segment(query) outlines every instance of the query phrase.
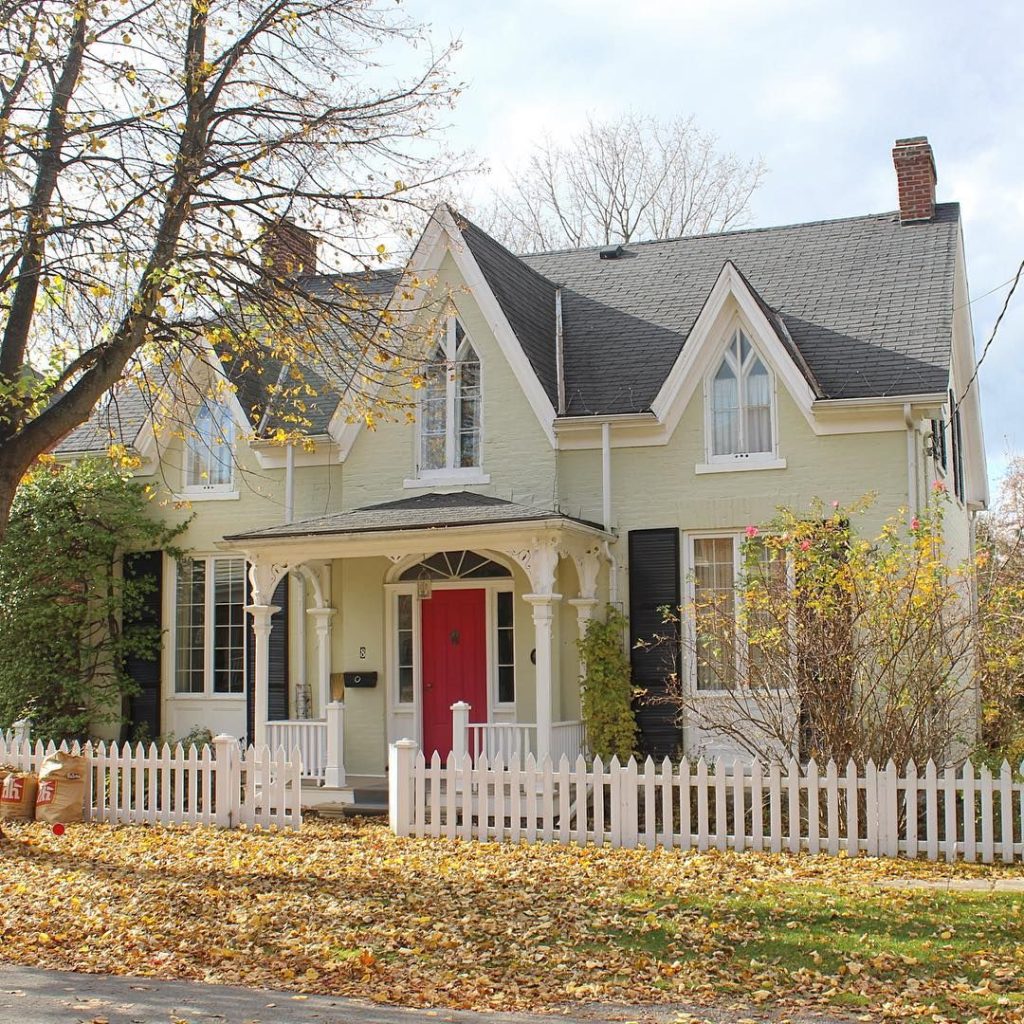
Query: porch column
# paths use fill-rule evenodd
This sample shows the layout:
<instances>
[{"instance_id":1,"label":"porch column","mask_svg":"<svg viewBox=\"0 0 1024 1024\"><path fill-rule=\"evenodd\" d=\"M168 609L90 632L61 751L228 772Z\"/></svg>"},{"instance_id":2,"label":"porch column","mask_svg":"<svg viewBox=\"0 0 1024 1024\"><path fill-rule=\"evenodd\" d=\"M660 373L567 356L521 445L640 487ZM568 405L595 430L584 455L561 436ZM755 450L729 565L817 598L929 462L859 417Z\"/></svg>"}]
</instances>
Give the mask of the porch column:
<instances>
[{"instance_id":1,"label":"porch column","mask_svg":"<svg viewBox=\"0 0 1024 1024\"><path fill-rule=\"evenodd\" d=\"M325 717L327 707L331 700L330 687L332 619L337 610L329 607L316 607L308 610L308 614L313 617L316 628L319 702L319 717Z\"/></svg>"},{"instance_id":2,"label":"porch column","mask_svg":"<svg viewBox=\"0 0 1024 1024\"><path fill-rule=\"evenodd\" d=\"M537 753L538 761L550 756L552 746L554 657L552 630L554 611L561 598L560 594L532 594L523 595L532 608L535 633Z\"/></svg>"},{"instance_id":3,"label":"porch column","mask_svg":"<svg viewBox=\"0 0 1024 1024\"><path fill-rule=\"evenodd\" d=\"M254 657L254 679L252 683L254 690L254 731L253 744L259 748L267 743L267 722L269 710L269 639L272 626L272 616L280 610L278 606L255 604L247 606L246 611L252 616L252 626L255 640Z\"/></svg>"},{"instance_id":4,"label":"porch column","mask_svg":"<svg viewBox=\"0 0 1024 1024\"><path fill-rule=\"evenodd\" d=\"M588 626L600 601L595 597L580 597L569 599L568 603L575 608L577 616L578 637L581 642L585 639ZM580 661L580 670L581 680L586 678L586 663L581 654Z\"/></svg>"}]
</instances>

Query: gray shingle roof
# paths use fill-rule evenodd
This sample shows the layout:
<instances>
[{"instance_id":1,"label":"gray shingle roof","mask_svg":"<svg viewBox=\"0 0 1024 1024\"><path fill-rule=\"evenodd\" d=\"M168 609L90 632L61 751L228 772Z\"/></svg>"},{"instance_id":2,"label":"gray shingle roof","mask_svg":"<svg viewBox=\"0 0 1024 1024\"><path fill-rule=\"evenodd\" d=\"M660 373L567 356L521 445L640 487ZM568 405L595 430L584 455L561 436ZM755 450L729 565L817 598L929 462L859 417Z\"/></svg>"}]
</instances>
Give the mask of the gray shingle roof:
<instances>
[{"instance_id":1,"label":"gray shingle roof","mask_svg":"<svg viewBox=\"0 0 1024 1024\"><path fill-rule=\"evenodd\" d=\"M149 405L145 396L135 384L125 384L116 388L102 404L96 408L88 420L67 435L53 450L59 455L69 455L87 452L105 452L113 443L122 444L130 448L136 443L138 436L148 417Z\"/></svg>"},{"instance_id":2,"label":"gray shingle roof","mask_svg":"<svg viewBox=\"0 0 1024 1024\"><path fill-rule=\"evenodd\" d=\"M826 398L851 398L942 391L946 388L951 337L953 273L959 226L958 204L939 204L933 221L901 225L897 213L633 244L619 260L599 260L597 248L536 254L519 258L550 281L562 285L567 411L570 415L636 412L648 409L679 353L706 298L726 261L732 261L771 310L777 313ZM556 382L551 372L544 383L549 395Z\"/></svg>"},{"instance_id":3,"label":"gray shingle roof","mask_svg":"<svg viewBox=\"0 0 1024 1024\"><path fill-rule=\"evenodd\" d=\"M521 504L468 491L448 493L430 493L296 522L228 536L226 540L236 541L323 535L352 534L419 529L441 529L449 527L559 520L570 521L601 529L598 525L568 516L563 513Z\"/></svg>"}]
</instances>

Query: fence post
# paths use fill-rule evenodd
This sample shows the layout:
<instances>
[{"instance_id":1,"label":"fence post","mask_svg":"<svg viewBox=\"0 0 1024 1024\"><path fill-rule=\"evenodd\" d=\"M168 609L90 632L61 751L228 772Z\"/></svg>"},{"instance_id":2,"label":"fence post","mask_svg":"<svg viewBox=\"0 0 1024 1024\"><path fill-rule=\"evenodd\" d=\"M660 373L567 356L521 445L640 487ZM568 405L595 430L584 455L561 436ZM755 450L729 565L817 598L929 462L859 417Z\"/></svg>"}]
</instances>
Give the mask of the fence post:
<instances>
[{"instance_id":1,"label":"fence post","mask_svg":"<svg viewBox=\"0 0 1024 1024\"><path fill-rule=\"evenodd\" d=\"M413 766L417 748L416 740L404 738L391 745L389 752L389 825L396 835L409 836L412 821L413 801Z\"/></svg>"},{"instance_id":2,"label":"fence post","mask_svg":"<svg viewBox=\"0 0 1024 1024\"><path fill-rule=\"evenodd\" d=\"M464 701L458 701L450 706L452 717L452 751L456 757L456 763L461 766L468 752L468 737L469 717L471 709L471 705Z\"/></svg>"},{"instance_id":3,"label":"fence post","mask_svg":"<svg viewBox=\"0 0 1024 1024\"><path fill-rule=\"evenodd\" d=\"M344 763L344 717L345 707L343 702L329 702L326 708L327 738L327 756L324 775L324 787L339 788L345 785L346 779Z\"/></svg>"},{"instance_id":4,"label":"fence post","mask_svg":"<svg viewBox=\"0 0 1024 1024\"><path fill-rule=\"evenodd\" d=\"M238 777L238 743L236 738L227 734L220 734L213 739L215 754L215 823L220 828L233 828L237 821L240 796L240 781Z\"/></svg>"},{"instance_id":5,"label":"fence post","mask_svg":"<svg viewBox=\"0 0 1024 1024\"><path fill-rule=\"evenodd\" d=\"M12 739L15 744L28 743L31 738L31 731L32 721L27 718L12 722Z\"/></svg>"}]
</instances>

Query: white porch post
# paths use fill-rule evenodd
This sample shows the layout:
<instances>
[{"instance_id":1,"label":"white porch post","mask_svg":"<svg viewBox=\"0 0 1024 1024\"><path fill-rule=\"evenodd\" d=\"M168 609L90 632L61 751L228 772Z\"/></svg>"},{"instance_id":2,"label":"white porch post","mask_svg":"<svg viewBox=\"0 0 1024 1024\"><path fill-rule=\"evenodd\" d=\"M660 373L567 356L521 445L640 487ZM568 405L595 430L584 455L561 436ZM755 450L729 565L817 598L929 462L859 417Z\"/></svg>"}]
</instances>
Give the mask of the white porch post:
<instances>
[{"instance_id":1,"label":"white porch post","mask_svg":"<svg viewBox=\"0 0 1024 1024\"><path fill-rule=\"evenodd\" d=\"M595 597L580 597L569 599L568 603L576 609L578 636L580 641L585 639L588 626L600 601ZM586 675L586 664L585 660L581 655L580 660L580 674L583 679Z\"/></svg>"},{"instance_id":2,"label":"white porch post","mask_svg":"<svg viewBox=\"0 0 1024 1024\"><path fill-rule=\"evenodd\" d=\"M330 702L326 704L327 756L324 777L324 787L339 788L345 785L346 780L344 764L344 716L345 706L343 702Z\"/></svg>"},{"instance_id":3,"label":"white porch post","mask_svg":"<svg viewBox=\"0 0 1024 1024\"><path fill-rule=\"evenodd\" d=\"M267 721L269 710L269 639L272 626L272 616L281 609L273 605L254 604L247 606L246 611L252 616L252 626L255 640L254 663L254 729L253 744L259 748L267 743Z\"/></svg>"},{"instance_id":4,"label":"white porch post","mask_svg":"<svg viewBox=\"0 0 1024 1024\"><path fill-rule=\"evenodd\" d=\"M457 764L461 766L465 759L468 751L468 736L469 716L471 709L471 705L464 701L459 701L452 704L450 708L452 715L452 751L455 755Z\"/></svg>"},{"instance_id":5,"label":"white porch post","mask_svg":"<svg viewBox=\"0 0 1024 1024\"><path fill-rule=\"evenodd\" d=\"M550 756L552 743L554 676L553 622L554 610L561 598L560 594L549 593L545 594L527 594L523 597L532 607L535 634L536 682L537 757L540 761Z\"/></svg>"},{"instance_id":6,"label":"white porch post","mask_svg":"<svg viewBox=\"0 0 1024 1024\"><path fill-rule=\"evenodd\" d=\"M318 694L319 715L324 716L331 700L330 687L332 619L337 609L326 607L317 607L308 610L308 614L314 619L317 637Z\"/></svg>"}]
</instances>

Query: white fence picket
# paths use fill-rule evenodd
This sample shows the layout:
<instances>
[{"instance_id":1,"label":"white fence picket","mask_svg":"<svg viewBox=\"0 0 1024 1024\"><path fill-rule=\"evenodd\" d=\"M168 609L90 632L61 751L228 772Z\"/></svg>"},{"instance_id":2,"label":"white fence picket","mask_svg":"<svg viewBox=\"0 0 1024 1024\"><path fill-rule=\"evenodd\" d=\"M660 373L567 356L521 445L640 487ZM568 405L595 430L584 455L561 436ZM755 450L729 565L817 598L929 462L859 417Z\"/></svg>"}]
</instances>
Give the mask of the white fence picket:
<instances>
[{"instance_id":1,"label":"white fence picket","mask_svg":"<svg viewBox=\"0 0 1024 1024\"><path fill-rule=\"evenodd\" d=\"M411 743L391 775L392 809L402 806L405 819L391 819L398 834L517 842L557 842L629 848L742 849L858 855L923 857L931 860L979 857L986 862L1024 860L1024 782L1004 763L997 778L986 767L977 772L969 762L940 774L932 761L920 772L912 762L900 773L891 761L881 770L869 761L861 775L852 759L841 774L837 763L773 763L765 770L757 763L678 763L611 759L607 767L599 758L537 762L531 753L522 764L515 754L509 760L450 756L446 764L433 756L430 766ZM259 805L260 820L285 799L279 785L273 798ZM209 796L205 787L198 806L201 820L208 814ZM298 783L302 757L290 755ZM113 763L127 755L112 748L106 758ZM97 811L101 811L100 782L96 782ZM974 814L980 815L980 838L976 836ZM271 753L260 751L258 770ZM393 798L402 791L409 794L403 802ZM97 764L103 755L99 749L92 754Z\"/></svg>"}]
</instances>

